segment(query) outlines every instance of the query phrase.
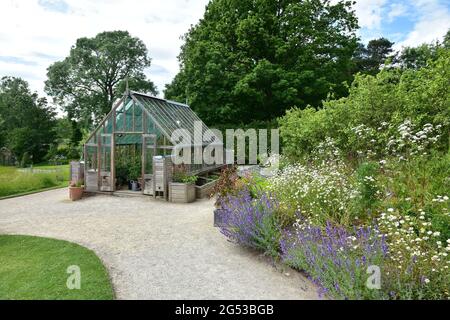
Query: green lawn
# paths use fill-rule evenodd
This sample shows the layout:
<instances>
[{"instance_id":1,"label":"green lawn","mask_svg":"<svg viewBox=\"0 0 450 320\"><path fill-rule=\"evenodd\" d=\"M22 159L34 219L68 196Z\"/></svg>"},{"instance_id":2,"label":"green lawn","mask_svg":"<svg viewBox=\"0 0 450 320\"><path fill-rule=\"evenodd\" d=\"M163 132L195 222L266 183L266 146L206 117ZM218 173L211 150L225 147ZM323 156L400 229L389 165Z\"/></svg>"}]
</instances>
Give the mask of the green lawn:
<instances>
[{"instance_id":1,"label":"green lawn","mask_svg":"<svg viewBox=\"0 0 450 320\"><path fill-rule=\"evenodd\" d=\"M114 298L113 290L106 270L99 258L91 250L70 242L52 239L28 236L0 235L0 299L88 299L109 300ZM72 275L67 272L67 268L73 265L79 266L81 276L80 289L68 289L66 284L68 277Z\"/></svg>"},{"instance_id":2,"label":"green lawn","mask_svg":"<svg viewBox=\"0 0 450 320\"><path fill-rule=\"evenodd\" d=\"M69 165L54 166L44 165L40 166L34 166L35 171L33 172L14 167L0 166L0 198L2 197L30 192L48 188L68 185L70 168ZM41 170L51 170L48 172L35 172Z\"/></svg>"}]
</instances>

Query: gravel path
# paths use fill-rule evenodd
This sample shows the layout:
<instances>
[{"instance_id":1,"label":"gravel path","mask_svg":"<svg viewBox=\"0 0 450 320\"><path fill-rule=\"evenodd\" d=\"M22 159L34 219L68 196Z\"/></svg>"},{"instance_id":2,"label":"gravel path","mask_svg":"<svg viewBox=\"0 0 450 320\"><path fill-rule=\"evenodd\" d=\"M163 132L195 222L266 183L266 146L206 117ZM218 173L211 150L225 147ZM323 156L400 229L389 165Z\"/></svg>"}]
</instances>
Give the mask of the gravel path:
<instances>
[{"instance_id":1,"label":"gravel path","mask_svg":"<svg viewBox=\"0 0 450 320\"><path fill-rule=\"evenodd\" d=\"M76 202L68 201L68 189L59 189L16 198L8 199L0 201L0 234L23 234L50 237L76 242L95 251L108 268L118 299L317 299L316 288L300 274L288 269L281 270L271 265L263 256L228 242L213 225L213 203L209 200L198 201L191 204L174 204L147 198L125 198L102 195L91 196Z\"/></svg>"}]
</instances>

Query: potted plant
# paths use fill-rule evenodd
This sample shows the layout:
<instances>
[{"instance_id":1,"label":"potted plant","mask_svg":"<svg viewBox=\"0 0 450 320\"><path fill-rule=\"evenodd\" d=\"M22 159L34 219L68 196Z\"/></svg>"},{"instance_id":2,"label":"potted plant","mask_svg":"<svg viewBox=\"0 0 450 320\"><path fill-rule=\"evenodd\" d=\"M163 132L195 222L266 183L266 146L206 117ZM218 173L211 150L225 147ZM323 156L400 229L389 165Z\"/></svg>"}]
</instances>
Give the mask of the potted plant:
<instances>
[{"instance_id":1,"label":"potted plant","mask_svg":"<svg viewBox=\"0 0 450 320\"><path fill-rule=\"evenodd\" d=\"M179 203L189 203L195 201L196 197L195 183L198 178L196 175L187 174L183 166L182 169L174 170L172 180L169 184L169 201Z\"/></svg>"},{"instance_id":2,"label":"potted plant","mask_svg":"<svg viewBox=\"0 0 450 320\"><path fill-rule=\"evenodd\" d=\"M141 176L141 165L135 161L135 162L130 164L130 166L128 174L128 178L130 183L129 188L133 191L139 191L139 185L138 180Z\"/></svg>"},{"instance_id":3,"label":"potted plant","mask_svg":"<svg viewBox=\"0 0 450 320\"><path fill-rule=\"evenodd\" d=\"M83 194L84 188L83 181L81 180L77 181L72 181L69 186L69 196L70 200L74 201L79 200L81 199Z\"/></svg>"}]
</instances>

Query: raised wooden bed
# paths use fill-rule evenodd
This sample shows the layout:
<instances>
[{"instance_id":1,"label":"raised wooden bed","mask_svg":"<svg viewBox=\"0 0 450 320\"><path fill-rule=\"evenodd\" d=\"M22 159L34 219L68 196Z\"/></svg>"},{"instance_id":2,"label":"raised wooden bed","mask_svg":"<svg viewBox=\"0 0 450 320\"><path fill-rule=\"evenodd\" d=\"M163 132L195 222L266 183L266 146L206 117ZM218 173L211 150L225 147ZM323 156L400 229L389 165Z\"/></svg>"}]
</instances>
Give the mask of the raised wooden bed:
<instances>
[{"instance_id":1,"label":"raised wooden bed","mask_svg":"<svg viewBox=\"0 0 450 320\"><path fill-rule=\"evenodd\" d=\"M212 181L206 178L202 177L201 177L197 180L202 184L200 185L195 185L196 198L199 199L205 198L209 197L213 190L217 182L217 180L212 180Z\"/></svg>"},{"instance_id":2,"label":"raised wooden bed","mask_svg":"<svg viewBox=\"0 0 450 320\"><path fill-rule=\"evenodd\" d=\"M189 203L195 201L196 197L196 191L195 186L194 184L190 184L180 183L170 182L169 185L169 200L170 202L181 203Z\"/></svg>"}]
</instances>

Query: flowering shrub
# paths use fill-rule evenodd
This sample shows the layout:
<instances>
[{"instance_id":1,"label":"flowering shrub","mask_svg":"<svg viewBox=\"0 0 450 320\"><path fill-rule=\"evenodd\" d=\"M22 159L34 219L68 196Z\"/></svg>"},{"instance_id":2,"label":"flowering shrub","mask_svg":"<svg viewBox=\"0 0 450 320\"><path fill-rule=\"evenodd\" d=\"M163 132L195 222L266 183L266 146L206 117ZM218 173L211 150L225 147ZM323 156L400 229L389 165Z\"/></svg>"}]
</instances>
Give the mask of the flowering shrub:
<instances>
[{"instance_id":1,"label":"flowering shrub","mask_svg":"<svg viewBox=\"0 0 450 320\"><path fill-rule=\"evenodd\" d=\"M332 161L324 161L318 165L304 164L295 164L288 166L277 175L271 178L269 182L268 190L276 196L280 204L287 216L285 220L292 224L295 220L295 213L299 212L304 216L308 217L316 223L323 224L327 221L330 220L340 224L347 223L351 220L351 213L347 209L355 196L357 195L354 185L346 172L347 168L343 164Z\"/></svg>"},{"instance_id":2,"label":"flowering shrub","mask_svg":"<svg viewBox=\"0 0 450 320\"><path fill-rule=\"evenodd\" d=\"M328 221L324 228L313 225L309 220L303 220L299 220L295 223L293 232L286 231L281 242L282 258L289 265L298 269L305 270L312 280L319 285L323 292L335 298L342 299L379 299L388 297L384 291L371 289L366 285L368 277L368 267L375 265L381 267L387 254L387 247L383 236L379 237L379 231L375 228L363 227L355 228L351 234L344 228L334 226Z\"/></svg>"},{"instance_id":3,"label":"flowering shrub","mask_svg":"<svg viewBox=\"0 0 450 320\"><path fill-rule=\"evenodd\" d=\"M279 249L279 239L281 235L281 229L278 225L274 214L278 206L275 200L274 200L266 194L261 194L260 199L253 199L247 190L243 190L237 196L229 195L220 199L222 211L222 227L220 227L221 232L232 241L245 246L261 250L273 257L277 257Z\"/></svg>"},{"instance_id":4,"label":"flowering shrub","mask_svg":"<svg viewBox=\"0 0 450 320\"><path fill-rule=\"evenodd\" d=\"M435 126L429 123L425 124L421 129L415 129L415 127L410 120L406 120L400 125L399 125L396 133L390 137L387 143L386 148L387 153L397 156L399 160L405 160L413 156L423 156L428 154L429 150L433 149L433 146L440 140L441 136L440 131L443 126L439 124Z\"/></svg>"},{"instance_id":5,"label":"flowering shrub","mask_svg":"<svg viewBox=\"0 0 450 320\"><path fill-rule=\"evenodd\" d=\"M423 298L444 299L450 298L449 290L450 286L450 280L448 252L450 252L450 238L443 242L440 240L441 232L433 230L432 225L424 210L419 210L418 215L403 215L400 211L388 207L387 213L382 213L378 220L381 232L389 244L389 260L386 265L385 270L386 279L390 280L386 285L394 298L411 299L419 299Z\"/></svg>"}]
</instances>

